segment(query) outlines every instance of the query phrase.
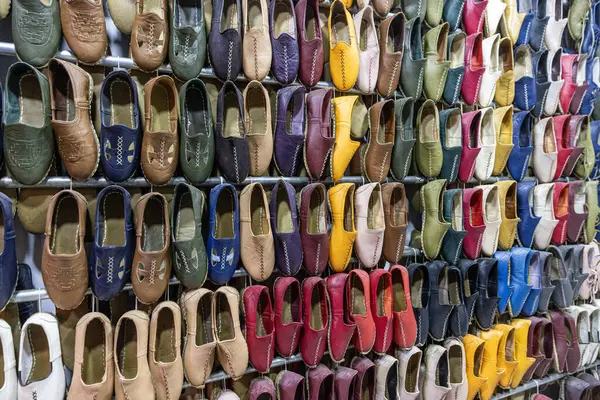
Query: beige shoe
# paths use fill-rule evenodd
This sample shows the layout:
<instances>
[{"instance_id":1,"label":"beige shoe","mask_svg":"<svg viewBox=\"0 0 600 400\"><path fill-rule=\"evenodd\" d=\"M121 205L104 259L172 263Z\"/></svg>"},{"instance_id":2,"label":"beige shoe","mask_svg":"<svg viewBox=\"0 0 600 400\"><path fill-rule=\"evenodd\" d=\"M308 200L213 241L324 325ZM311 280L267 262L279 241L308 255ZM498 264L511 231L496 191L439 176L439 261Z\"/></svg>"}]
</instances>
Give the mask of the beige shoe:
<instances>
[{"instance_id":1,"label":"beige shoe","mask_svg":"<svg viewBox=\"0 0 600 400\"><path fill-rule=\"evenodd\" d=\"M220 364L226 373L236 380L243 376L248 365L249 358L247 345L241 331L239 315L240 299L239 293L235 288L227 286L223 286L216 291L213 303L213 331L217 344L217 357Z\"/></svg>"},{"instance_id":2,"label":"beige shoe","mask_svg":"<svg viewBox=\"0 0 600 400\"><path fill-rule=\"evenodd\" d=\"M108 318L103 314L96 312L86 314L77 324L75 343L75 365L72 380L67 399L72 400L88 399L101 400L112 400L114 387L113 346L112 327Z\"/></svg>"},{"instance_id":3,"label":"beige shoe","mask_svg":"<svg viewBox=\"0 0 600 400\"><path fill-rule=\"evenodd\" d=\"M468 383L466 371L466 359L465 348L460 340L453 338L449 338L444 341L444 346L447 350L449 373L449 382L451 389L448 394L448 398L453 399L466 399L468 392Z\"/></svg>"},{"instance_id":4,"label":"beige shoe","mask_svg":"<svg viewBox=\"0 0 600 400\"><path fill-rule=\"evenodd\" d=\"M136 13L136 0L107 0L107 3L110 15L115 25L120 32L126 35L130 35L131 34Z\"/></svg>"},{"instance_id":5,"label":"beige shoe","mask_svg":"<svg viewBox=\"0 0 600 400\"><path fill-rule=\"evenodd\" d=\"M178 305L171 301L166 301L161 303L153 310L150 324L149 363L150 372L151 372L157 400L171 400L174 396L177 397L181 393L184 379L183 366L181 355L181 311Z\"/></svg>"},{"instance_id":6,"label":"beige shoe","mask_svg":"<svg viewBox=\"0 0 600 400\"><path fill-rule=\"evenodd\" d=\"M375 360L376 372L376 379L375 398L383 400L392 399L398 399L400 396L397 383L398 381L398 360L389 355L384 355Z\"/></svg>"},{"instance_id":7,"label":"beige shoe","mask_svg":"<svg viewBox=\"0 0 600 400\"><path fill-rule=\"evenodd\" d=\"M10 10L11 2L11 0L0 0L0 19L6 18L7 17Z\"/></svg>"},{"instance_id":8,"label":"beige shoe","mask_svg":"<svg viewBox=\"0 0 600 400\"><path fill-rule=\"evenodd\" d=\"M135 310L124 313L119 320L115 329L114 350L113 354L115 369L115 400L146 400L155 398L155 394L151 375L148 363L148 339L149 319L146 312Z\"/></svg>"},{"instance_id":9,"label":"beige shoe","mask_svg":"<svg viewBox=\"0 0 600 400\"><path fill-rule=\"evenodd\" d=\"M248 0L242 0L242 10L244 33L242 56L243 71L248 79L262 81L266 76L271 68L272 56L271 43L269 31L269 15L268 2L264 0L255 0L251 2Z\"/></svg>"},{"instance_id":10,"label":"beige shoe","mask_svg":"<svg viewBox=\"0 0 600 400\"><path fill-rule=\"evenodd\" d=\"M261 176L268 175L268 170L273 154L273 141L271 109L269 94L263 85L257 81L251 81L243 91L245 124L250 156L250 176Z\"/></svg>"},{"instance_id":11,"label":"beige shoe","mask_svg":"<svg viewBox=\"0 0 600 400\"><path fill-rule=\"evenodd\" d=\"M213 332L212 304L213 304L214 293L207 289L202 288L191 291L186 291L181 298L181 306L187 329L184 345L183 353L184 371L188 382L194 387L199 388L203 388L206 380L212 371L215 356L216 344Z\"/></svg>"},{"instance_id":12,"label":"beige shoe","mask_svg":"<svg viewBox=\"0 0 600 400\"><path fill-rule=\"evenodd\" d=\"M451 389L449 381L449 374L450 374L448 362L447 350L442 346L431 344L425 349L424 365L425 363L424 377L421 391L424 399L444 399Z\"/></svg>"}]
</instances>

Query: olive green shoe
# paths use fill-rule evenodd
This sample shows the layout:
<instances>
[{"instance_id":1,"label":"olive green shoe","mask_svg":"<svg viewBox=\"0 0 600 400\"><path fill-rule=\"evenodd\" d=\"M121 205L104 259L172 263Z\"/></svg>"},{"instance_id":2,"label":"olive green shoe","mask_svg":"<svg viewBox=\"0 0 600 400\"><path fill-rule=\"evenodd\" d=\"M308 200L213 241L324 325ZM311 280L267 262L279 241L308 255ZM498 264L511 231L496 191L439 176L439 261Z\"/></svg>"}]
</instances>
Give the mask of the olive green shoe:
<instances>
[{"instance_id":1,"label":"olive green shoe","mask_svg":"<svg viewBox=\"0 0 600 400\"><path fill-rule=\"evenodd\" d=\"M428 31L423 37L423 42L424 54L426 59L424 73L424 81L423 90L427 98L439 102L443 94L450 66L450 62L447 58L447 47L449 28L449 24L445 22Z\"/></svg>"},{"instance_id":2,"label":"olive green shoe","mask_svg":"<svg viewBox=\"0 0 600 400\"><path fill-rule=\"evenodd\" d=\"M59 4L59 0L14 0L12 12L12 36L16 52L19 59L38 68L45 67L58 50L61 42L61 25Z\"/></svg>"},{"instance_id":3,"label":"olive green shoe","mask_svg":"<svg viewBox=\"0 0 600 400\"><path fill-rule=\"evenodd\" d=\"M184 84L179 91L179 111L180 139L179 161L184 174L191 183L198 184L205 181L211 174L213 167L215 151L215 143L213 131L213 124L210 101L204 83L198 79L192 79Z\"/></svg>"},{"instance_id":4,"label":"olive green shoe","mask_svg":"<svg viewBox=\"0 0 600 400\"><path fill-rule=\"evenodd\" d=\"M585 223L583 232L584 234L584 241L586 244L591 243L594 239L596 235L596 226L598 219L600 215L600 208L598 200L598 181L587 181L585 186L586 190L586 202L588 213Z\"/></svg>"},{"instance_id":5,"label":"olive green shoe","mask_svg":"<svg viewBox=\"0 0 600 400\"><path fill-rule=\"evenodd\" d=\"M443 155L440 137L440 123L438 110L433 100L426 100L419 109L416 121L416 130L417 136L415 154L417 167L421 174L430 178L435 178L440 174L443 162Z\"/></svg>"},{"instance_id":6,"label":"olive green shoe","mask_svg":"<svg viewBox=\"0 0 600 400\"><path fill-rule=\"evenodd\" d=\"M186 81L198 77L205 63L206 55L206 32L204 18L204 2L192 0L174 0L169 2L171 10L170 17L170 21L169 62L175 76L181 80Z\"/></svg>"},{"instance_id":7,"label":"olive green shoe","mask_svg":"<svg viewBox=\"0 0 600 400\"><path fill-rule=\"evenodd\" d=\"M410 169L412 162L414 145L416 140L414 136L413 122L414 108L414 100L410 97L395 100L395 136L390 169L391 174L394 179L399 180L403 179L409 175Z\"/></svg>"},{"instance_id":8,"label":"olive green shoe","mask_svg":"<svg viewBox=\"0 0 600 400\"><path fill-rule=\"evenodd\" d=\"M587 179L590 175L595 163L595 154L591 134L591 130L589 116L585 116L582 122L582 127L576 143L576 147L582 147L583 151L577 162L575 169L575 175L581 179Z\"/></svg>"},{"instance_id":9,"label":"olive green shoe","mask_svg":"<svg viewBox=\"0 0 600 400\"><path fill-rule=\"evenodd\" d=\"M439 254L443 239L450 227L450 223L446 222L443 216L443 195L446 185L446 179L440 179L429 182L422 187L420 192L422 212L422 233L421 237L423 252L428 259L435 259Z\"/></svg>"},{"instance_id":10,"label":"olive green shoe","mask_svg":"<svg viewBox=\"0 0 600 400\"><path fill-rule=\"evenodd\" d=\"M208 263L204 241L202 235L202 216L205 205L205 197L203 192L196 188L185 183L180 183L175 188L173 200L171 204L171 230L173 249L173 264L176 276L187 289L196 289L203 285L207 277Z\"/></svg>"}]
</instances>

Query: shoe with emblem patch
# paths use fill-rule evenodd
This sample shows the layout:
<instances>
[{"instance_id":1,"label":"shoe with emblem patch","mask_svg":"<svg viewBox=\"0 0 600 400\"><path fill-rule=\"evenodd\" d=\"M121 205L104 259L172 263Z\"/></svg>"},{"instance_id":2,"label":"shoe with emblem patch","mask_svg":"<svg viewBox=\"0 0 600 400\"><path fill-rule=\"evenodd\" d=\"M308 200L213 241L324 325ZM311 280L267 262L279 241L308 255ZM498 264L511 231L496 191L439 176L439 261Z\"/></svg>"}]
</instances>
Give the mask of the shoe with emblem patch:
<instances>
[{"instance_id":1,"label":"shoe with emblem patch","mask_svg":"<svg viewBox=\"0 0 600 400\"><path fill-rule=\"evenodd\" d=\"M94 64L99 61L104 54L107 47L107 39L104 10L102 1L88 1L82 0L74 1L60 0L60 10L62 30L68 45L79 62L86 64Z\"/></svg>"},{"instance_id":2,"label":"shoe with emblem patch","mask_svg":"<svg viewBox=\"0 0 600 400\"><path fill-rule=\"evenodd\" d=\"M210 193L209 210L209 232L207 242L207 252L210 258L209 265L209 276L211 280L217 284L224 284L230 280L238 266L240 255L240 242L238 197L234 186L229 184L222 184L213 188Z\"/></svg>"},{"instance_id":3,"label":"shoe with emblem patch","mask_svg":"<svg viewBox=\"0 0 600 400\"><path fill-rule=\"evenodd\" d=\"M59 0L42 1L38 0L14 0L12 8L12 22L11 26L13 39L17 56L21 60L38 68L46 66L50 60L56 53L60 47L62 38L61 19L59 4Z\"/></svg>"},{"instance_id":4,"label":"shoe with emblem patch","mask_svg":"<svg viewBox=\"0 0 600 400\"><path fill-rule=\"evenodd\" d=\"M238 290L230 286L222 286L215 293L213 304L213 331L217 344L217 358L224 371L234 380L238 380L243 376L248 365L249 356L248 351L248 347L241 330L239 314L240 302L240 296Z\"/></svg>"}]
</instances>

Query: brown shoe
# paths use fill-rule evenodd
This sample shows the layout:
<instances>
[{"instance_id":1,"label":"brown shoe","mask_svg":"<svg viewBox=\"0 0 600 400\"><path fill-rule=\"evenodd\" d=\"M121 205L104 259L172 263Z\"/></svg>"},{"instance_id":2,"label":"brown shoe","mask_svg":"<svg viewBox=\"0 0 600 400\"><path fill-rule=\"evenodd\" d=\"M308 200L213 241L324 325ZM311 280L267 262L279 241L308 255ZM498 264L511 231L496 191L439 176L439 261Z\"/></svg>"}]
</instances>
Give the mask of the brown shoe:
<instances>
[{"instance_id":1,"label":"brown shoe","mask_svg":"<svg viewBox=\"0 0 600 400\"><path fill-rule=\"evenodd\" d=\"M248 361L249 357L247 344L241 332L239 315L240 299L239 293L235 288L228 286L221 286L215 293L213 305L213 327L214 333L217 343L217 355L219 363L227 374L231 376L233 380L238 380L245 372L248 365Z\"/></svg>"},{"instance_id":2,"label":"brown shoe","mask_svg":"<svg viewBox=\"0 0 600 400\"><path fill-rule=\"evenodd\" d=\"M178 97L176 85L171 77L163 75L150 80L144 87L145 119L141 156L141 164L144 175L149 182L155 185L165 185L173 176L178 164L179 154L178 119Z\"/></svg>"},{"instance_id":3,"label":"brown shoe","mask_svg":"<svg viewBox=\"0 0 600 400\"><path fill-rule=\"evenodd\" d=\"M385 226L383 246L383 256L385 260L393 264L398 264L403 256L405 244L405 236L408 224L408 213L407 202L404 185L399 182L387 183L382 185L382 194L384 214Z\"/></svg>"},{"instance_id":4,"label":"brown shoe","mask_svg":"<svg viewBox=\"0 0 600 400\"><path fill-rule=\"evenodd\" d=\"M74 309L83 301L88 285L88 271L86 254L84 244L87 210L87 203L83 196L77 192L69 190L63 190L52 198L48 211L46 222L46 229L44 247L42 255L42 278L47 291L50 298L57 307L66 310Z\"/></svg>"},{"instance_id":5,"label":"brown shoe","mask_svg":"<svg viewBox=\"0 0 600 400\"><path fill-rule=\"evenodd\" d=\"M155 302L161 297L168 285L171 273L170 231L168 205L167 201L161 193L152 192L142 196L137 205L136 220L136 230L137 240L131 275L131 279L134 291L139 300L145 304L151 304Z\"/></svg>"},{"instance_id":6,"label":"brown shoe","mask_svg":"<svg viewBox=\"0 0 600 400\"><path fill-rule=\"evenodd\" d=\"M156 395L156 400L170 400L174 397L177 398L181 392L184 378L181 354L181 311L178 305L171 301L163 301L153 310L150 324L149 361L149 366Z\"/></svg>"},{"instance_id":7,"label":"brown shoe","mask_svg":"<svg viewBox=\"0 0 600 400\"><path fill-rule=\"evenodd\" d=\"M400 76L403 53L405 26L404 13L400 12L382 21L379 30L380 59L379 64L379 75L377 83L377 90L382 97L390 97L398 87Z\"/></svg>"},{"instance_id":8,"label":"brown shoe","mask_svg":"<svg viewBox=\"0 0 600 400\"><path fill-rule=\"evenodd\" d=\"M250 157L250 176L263 176L268 174L268 170L273 154L273 142L271 110L271 106L269 94L263 85L258 81L251 81L246 87L243 92L245 121Z\"/></svg>"},{"instance_id":9,"label":"brown shoe","mask_svg":"<svg viewBox=\"0 0 600 400\"><path fill-rule=\"evenodd\" d=\"M240 237L241 249L240 253L242 262L249 275L254 279L261 282L269 278L274 268L275 262L275 257L273 237L270 223L268 199L264 190L260 183L253 183L245 187L242 191L239 198L240 216Z\"/></svg>"},{"instance_id":10,"label":"brown shoe","mask_svg":"<svg viewBox=\"0 0 600 400\"><path fill-rule=\"evenodd\" d=\"M114 386L113 345L113 336L112 327L108 318L100 312L87 313L77 324L75 343L75 366L73 370L73 376L67 400L91 399L102 400L111 400L113 396Z\"/></svg>"},{"instance_id":11,"label":"brown shoe","mask_svg":"<svg viewBox=\"0 0 600 400\"><path fill-rule=\"evenodd\" d=\"M87 64L96 64L104 54L107 46L107 39L103 4L101 0L76 0L74 1L60 0L60 10L62 30L66 40L70 48L80 62Z\"/></svg>"},{"instance_id":12,"label":"brown shoe","mask_svg":"<svg viewBox=\"0 0 600 400\"><path fill-rule=\"evenodd\" d=\"M131 53L135 63L142 71L150 72L158 69L165 59L167 54L168 46L169 34L167 18L167 4L166 0L138 0L136 13L131 34L130 47Z\"/></svg>"},{"instance_id":13,"label":"brown shoe","mask_svg":"<svg viewBox=\"0 0 600 400\"><path fill-rule=\"evenodd\" d=\"M394 143L395 131L395 109L393 100L385 100L374 104L369 110L369 116L370 136L362 164L364 169L364 176L371 182L381 182L388 176Z\"/></svg>"},{"instance_id":14,"label":"brown shoe","mask_svg":"<svg viewBox=\"0 0 600 400\"><path fill-rule=\"evenodd\" d=\"M116 326L114 336L114 343L113 360L115 368L115 400L146 400L155 398L154 388L148 362L148 340L149 318L145 311L131 310L122 315Z\"/></svg>"},{"instance_id":15,"label":"brown shoe","mask_svg":"<svg viewBox=\"0 0 600 400\"><path fill-rule=\"evenodd\" d=\"M216 344L214 334L212 312L214 293L207 289L201 288L194 290L185 292L181 298L181 306L186 324L187 328L187 332L184 343L183 356L185 375L191 386L198 388L203 388L206 380L212 371L215 356Z\"/></svg>"},{"instance_id":16,"label":"brown shoe","mask_svg":"<svg viewBox=\"0 0 600 400\"><path fill-rule=\"evenodd\" d=\"M89 74L79 67L71 63L56 59L51 59L48 70L50 87L52 112L52 123L60 156L70 176L78 180L85 180L91 177L96 171L99 161L99 145L97 136L91 120L91 103L93 95L93 81Z\"/></svg>"}]
</instances>

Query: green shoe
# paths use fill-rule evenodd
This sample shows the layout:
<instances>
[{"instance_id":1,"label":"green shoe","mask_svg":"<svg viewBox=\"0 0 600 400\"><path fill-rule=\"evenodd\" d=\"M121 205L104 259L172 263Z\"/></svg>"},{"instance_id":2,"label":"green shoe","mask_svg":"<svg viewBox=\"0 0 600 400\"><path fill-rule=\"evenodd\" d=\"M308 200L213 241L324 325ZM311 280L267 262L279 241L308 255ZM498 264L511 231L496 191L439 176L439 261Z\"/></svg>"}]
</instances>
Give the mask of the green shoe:
<instances>
[{"instance_id":1,"label":"green shoe","mask_svg":"<svg viewBox=\"0 0 600 400\"><path fill-rule=\"evenodd\" d=\"M192 79L184 84L179 91L179 108L180 142L179 161L184 174L191 183L197 184L206 180L212 172L215 152L215 142L213 132L213 125L210 102L206 88L203 82L198 79Z\"/></svg>"},{"instance_id":2,"label":"green shoe","mask_svg":"<svg viewBox=\"0 0 600 400\"><path fill-rule=\"evenodd\" d=\"M204 1L176 0L169 2L171 10L170 19L170 23L169 62L176 77L184 81L198 77L205 63L206 55L206 34L204 18Z\"/></svg>"},{"instance_id":3,"label":"green shoe","mask_svg":"<svg viewBox=\"0 0 600 400\"><path fill-rule=\"evenodd\" d=\"M426 59L424 74L424 85L423 89L427 98L439 102L443 94L450 65L450 61L447 60L447 45L449 29L448 23L443 23L428 31L423 37L424 54Z\"/></svg>"},{"instance_id":4,"label":"green shoe","mask_svg":"<svg viewBox=\"0 0 600 400\"><path fill-rule=\"evenodd\" d=\"M446 179L440 179L429 182L422 187L420 191L422 212L422 233L421 237L423 252L428 259L435 259L439 254L443 239L451 224L446 222L443 217L443 195L446 185Z\"/></svg>"},{"instance_id":5,"label":"green shoe","mask_svg":"<svg viewBox=\"0 0 600 400\"><path fill-rule=\"evenodd\" d=\"M598 181L587 181L585 186L586 190L586 203L588 211L588 215L585 222L584 229L584 241L586 244L591 243L594 239L596 235L596 224L600 215L600 208L598 200Z\"/></svg>"},{"instance_id":6,"label":"green shoe","mask_svg":"<svg viewBox=\"0 0 600 400\"><path fill-rule=\"evenodd\" d=\"M173 247L173 263L176 276L187 289L195 289L201 287L206 280L208 268L206 251L202 233L202 216L205 205L205 197L203 192L196 188L185 183L180 183L175 188L171 211L171 231Z\"/></svg>"},{"instance_id":7,"label":"green shoe","mask_svg":"<svg viewBox=\"0 0 600 400\"><path fill-rule=\"evenodd\" d=\"M47 175L53 163L54 155L54 136L51 124L51 107L49 83L45 76L30 65L18 61L9 68L6 79L6 111L4 123L4 144L6 159L6 165L12 177L21 184L34 185L43 180Z\"/></svg>"},{"instance_id":8,"label":"green shoe","mask_svg":"<svg viewBox=\"0 0 600 400\"><path fill-rule=\"evenodd\" d=\"M443 162L443 155L439 131L440 129L440 123L438 110L433 100L426 100L418 111L416 122L416 130L417 136L415 154L417 167L422 175L431 178L435 178L440 174Z\"/></svg>"},{"instance_id":9,"label":"green shoe","mask_svg":"<svg viewBox=\"0 0 600 400\"><path fill-rule=\"evenodd\" d=\"M589 116L585 116L582 122L582 127L576 143L576 147L583 147L583 151L577 162L575 169L575 175L581 179L587 179L591 173L595 162L595 156L593 144L591 136L591 132Z\"/></svg>"}]
</instances>

